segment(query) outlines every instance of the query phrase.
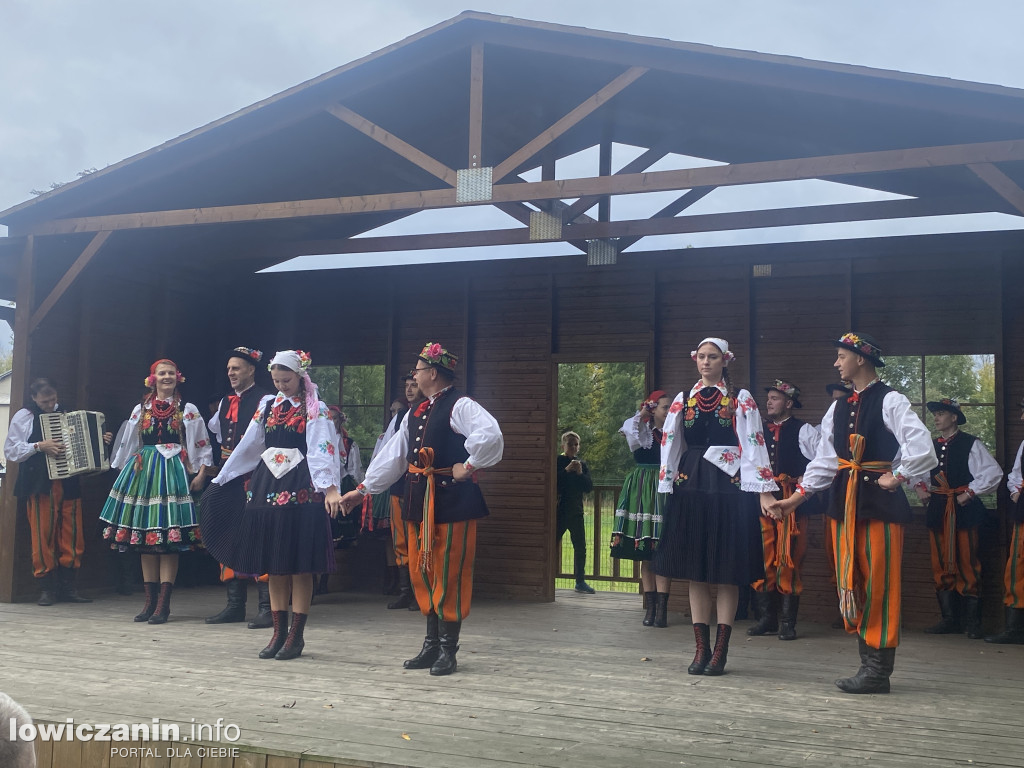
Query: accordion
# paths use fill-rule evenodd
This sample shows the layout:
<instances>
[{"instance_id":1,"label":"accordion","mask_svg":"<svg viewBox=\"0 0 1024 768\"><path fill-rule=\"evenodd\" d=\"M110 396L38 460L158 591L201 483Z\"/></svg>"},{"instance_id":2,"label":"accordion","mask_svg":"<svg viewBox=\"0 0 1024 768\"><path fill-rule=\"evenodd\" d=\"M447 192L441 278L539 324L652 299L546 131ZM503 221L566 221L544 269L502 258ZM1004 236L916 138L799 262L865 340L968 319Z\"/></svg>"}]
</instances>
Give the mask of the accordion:
<instances>
[{"instance_id":1,"label":"accordion","mask_svg":"<svg viewBox=\"0 0 1024 768\"><path fill-rule=\"evenodd\" d=\"M73 411L64 413L45 413L39 415L43 439L62 442L66 450L59 456L46 455L48 474L50 479L63 479L89 472L101 472L110 469L103 438L105 421L103 413L88 411Z\"/></svg>"}]
</instances>

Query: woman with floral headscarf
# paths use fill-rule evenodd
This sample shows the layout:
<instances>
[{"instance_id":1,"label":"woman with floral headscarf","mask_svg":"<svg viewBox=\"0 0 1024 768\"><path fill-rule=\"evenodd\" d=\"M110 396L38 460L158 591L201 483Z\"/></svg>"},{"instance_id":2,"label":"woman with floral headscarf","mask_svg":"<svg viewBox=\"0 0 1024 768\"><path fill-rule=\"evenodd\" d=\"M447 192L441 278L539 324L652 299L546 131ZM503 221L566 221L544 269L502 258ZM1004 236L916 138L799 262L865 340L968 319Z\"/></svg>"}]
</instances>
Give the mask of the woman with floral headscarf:
<instances>
[{"instance_id":1,"label":"woman with floral headscarf","mask_svg":"<svg viewBox=\"0 0 1024 768\"><path fill-rule=\"evenodd\" d=\"M212 448L204 421L195 405L183 401L178 389L184 378L173 361L162 359L153 363L145 383L149 391L134 409L113 455L110 466L121 469L100 514L100 520L106 523L101 533L115 551L140 551L146 598L145 609L133 618L137 622L163 624L169 619L171 593L178 569L178 553L195 549L200 541L196 510L190 490L200 490L204 485L207 468L212 466ZM198 472L190 485L186 473Z\"/></svg>"},{"instance_id":2,"label":"woman with floral headscarf","mask_svg":"<svg viewBox=\"0 0 1024 768\"><path fill-rule=\"evenodd\" d=\"M729 641L738 603L739 588L764 577L759 515L776 501L771 493L776 490L756 402L745 388L735 391L728 374L728 363L735 358L724 338L705 338L691 354L701 377L691 389L678 394L669 408L662 441L659 491L671 494L666 506L664 533L655 557L654 571L661 576L690 580L689 599L696 642L696 655L688 670L688 674L722 675L725 670ZM717 634L713 652L710 646L711 586L717 584L716 607Z\"/></svg>"},{"instance_id":3,"label":"woman with floral headscarf","mask_svg":"<svg viewBox=\"0 0 1024 768\"><path fill-rule=\"evenodd\" d=\"M331 573L335 567L329 515L340 511L338 451L343 450L327 407L307 374L311 357L300 350L285 350L276 354L268 367L278 394L254 415L242 439L220 471L202 502L204 540L209 551L221 562L241 573L268 573L274 634L270 642L259 654L260 658L292 659L301 655L304 645L303 633L313 594L313 573ZM240 477L253 473L241 500ZM289 631L287 619L289 599L292 607L292 623Z\"/></svg>"}]
</instances>

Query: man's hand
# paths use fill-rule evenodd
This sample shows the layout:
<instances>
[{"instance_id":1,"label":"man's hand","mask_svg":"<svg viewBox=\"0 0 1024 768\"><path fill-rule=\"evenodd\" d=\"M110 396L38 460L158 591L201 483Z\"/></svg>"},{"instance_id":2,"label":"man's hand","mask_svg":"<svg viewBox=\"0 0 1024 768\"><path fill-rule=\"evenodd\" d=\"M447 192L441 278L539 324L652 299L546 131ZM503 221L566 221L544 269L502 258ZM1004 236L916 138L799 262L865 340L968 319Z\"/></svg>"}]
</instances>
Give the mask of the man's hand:
<instances>
[{"instance_id":1,"label":"man's hand","mask_svg":"<svg viewBox=\"0 0 1024 768\"><path fill-rule=\"evenodd\" d=\"M102 438L104 443L109 446L112 442L114 437L113 433L109 432L104 432Z\"/></svg>"},{"instance_id":2,"label":"man's hand","mask_svg":"<svg viewBox=\"0 0 1024 768\"><path fill-rule=\"evenodd\" d=\"M901 481L895 477L891 471L880 476L877 482L878 486L887 491L894 491L898 489L901 484Z\"/></svg>"},{"instance_id":3,"label":"man's hand","mask_svg":"<svg viewBox=\"0 0 1024 768\"><path fill-rule=\"evenodd\" d=\"M1020 496L1020 491L1013 493L1010 498L1013 503L1017 503L1018 500Z\"/></svg>"},{"instance_id":4,"label":"man's hand","mask_svg":"<svg viewBox=\"0 0 1024 768\"><path fill-rule=\"evenodd\" d=\"M467 470L464 463L455 463L452 468L452 474L455 482L462 482L468 480L472 477L472 471Z\"/></svg>"},{"instance_id":5,"label":"man's hand","mask_svg":"<svg viewBox=\"0 0 1024 768\"><path fill-rule=\"evenodd\" d=\"M957 495L957 502L962 506L968 503L972 497L971 493L965 492Z\"/></svg>"},{"instance_id":6,"label":"man's hand","mask_svg":"<svg viewBox=\"0 0 1024 768\"><path fill-rule=\"evenodd\" d=\"M61 455L66 450L62 442L50 439L38 442L36 445L38 451L42 452L55 457Z\"/></svg>"},{"instance_id":7,"label":"man's hand","mask_svg":"<svg viewBox=\"0 0 1024 768\"><path fill-rule=\"evenodd\" d=\"M573 459L566 467L566 471L576 473L577 475L581 475L583 471L581 462L577 459Z\"/></svg>"},{"instance_id":8,"label":"man's hand","mask_svg":"<svg viewBox=\"0 0 1024 768\"><path fill-rule=\"evenodd\" d=\"M920 501L927 503L930 500L931 494L928 489L920 485L915 487L915 491Z\"/></svg>"},{"instance_id":9,"label":"man's hand","mask_svg":"<svg viewBox=\"0 0 1024 768\"><path fill-rule=\"evenodd\" d=\"M339 496L340 505L339 510L343 515L347 515L357 506L362 505L363 495L357 490L351 490L343 496ZM336 517L338 513L334 513L331 517Z\"/></svg>"}]
</instances>

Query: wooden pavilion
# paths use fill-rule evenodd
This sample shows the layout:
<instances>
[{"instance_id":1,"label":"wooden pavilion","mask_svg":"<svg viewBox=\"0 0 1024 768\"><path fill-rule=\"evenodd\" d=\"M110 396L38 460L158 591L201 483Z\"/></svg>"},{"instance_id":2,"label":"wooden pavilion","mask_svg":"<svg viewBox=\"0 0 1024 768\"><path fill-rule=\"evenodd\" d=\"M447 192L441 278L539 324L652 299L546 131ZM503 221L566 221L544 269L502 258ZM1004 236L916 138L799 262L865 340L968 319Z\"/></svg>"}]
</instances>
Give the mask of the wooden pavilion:
<instances>
[{"instance_id":1,"label":"wooden pavilion","mask_svg":"<svg viewBox=\"0 0 1024 768\"><path fill-rule=\"evenodd\" d=\"M311 350L318 365L385 364L393 382L428 338L445 340L466 362L462 384L499 418L506 436L506 459L483 480L493 515L481 530L476 586L480 595L547 602L554 598L553 513L557 365L568 361L627 360L646 362L649 382L672 392L692 383L691 344L711 332L729 338L739 357L735 371L754 390L780 375L802 384L811 421L825 410L834 334L853 327L873 334L895 355L995 354L998 459L1007 466L1024 434L1015 405L1024 390L1024 307L1018 299L1022 236L1013 231L654 251L631 248L645 236L989 212L1024 215L1024 90L625 35L468 12L166 143L0 213L10 237L0 241L0 298L16 301L13 413L33 376L55 376L67 401L123 418L138 399L143 372L157 355L177 359L197 393L221 388L223 349L252 340L268 349L296 345ZM906 196L895 200L678 216L719 187L820 178ZM514 255L541 242L566 242L576 255L258 275L258 271L301 255L334 254L340 267L350 254L503 245ZM416 212L492 205L510 216L508 228L427 234L357 237ZM0 601L16 601L32 595L26 527L7 484L0 508ZM921 624L934 612L923 522L908 535L907 622ZM610 207L616 196L674 191L675 200L647 219L613 220ZM1005 550L1003 526L993 524L985 539L986 595L995 599ZM601 172L586 178L556 178L555 161L597 146ZM722 166L645 171L669 154L712 159ZM612 144L643 148L638 157L612 173ZM833 600L827 584L807 600L809 610L826 610ZM87 515L95 518L106 488L88 484ZM84 580L102 578L90 560Z\"/></svg>"}]
</instances>

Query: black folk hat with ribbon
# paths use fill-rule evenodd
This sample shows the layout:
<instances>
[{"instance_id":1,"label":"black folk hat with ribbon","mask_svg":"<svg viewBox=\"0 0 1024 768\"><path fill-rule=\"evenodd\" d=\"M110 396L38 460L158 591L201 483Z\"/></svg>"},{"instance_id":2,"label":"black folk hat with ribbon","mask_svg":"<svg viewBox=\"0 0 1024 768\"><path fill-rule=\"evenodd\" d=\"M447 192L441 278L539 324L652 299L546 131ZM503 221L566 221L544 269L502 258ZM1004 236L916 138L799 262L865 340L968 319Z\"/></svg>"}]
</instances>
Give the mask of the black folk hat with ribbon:
<instances>
[{"instance_id":1,"label":"black folk hat with ribbon","mask_svg":"<svg viewBox=\"0 0 1024 768\"><path fill-rule=\"evenodd\" d=\"M954 398L942 398L937 401L930 401L926 403L928 410L933 413L940 411L947 411L956 415L956 424L961 425L966 423L966 418L962 411L958 400Z\"/></svg>"},{"instance_id":2,"label":"black folk hat with ribbon","mask_svg":"<svg viewBox=\"0 0 1024 768\"><path fill-rule=\"evenodd\" d=\"M765 392L777 391L791 400L794 408L802 408L802 404L799 399L800 397L800 389L791 383L781 379L776 379L773 384L765 388Z\"/></svg>"},{"instance_id":3,"label":"black folk hat with ribbon","mask_svg":"<svg viewBox=\"0 0 1024 768\"><path fill-rule=\"evenodd\" d=\"M853 352L871 361L876 368L884 367L885 363L882 357L882 350L874 339L866 334L851 331L844 334L840 339L833 341L833 345L839 348L843 348Z\"/></svg>"}]
</instances>

